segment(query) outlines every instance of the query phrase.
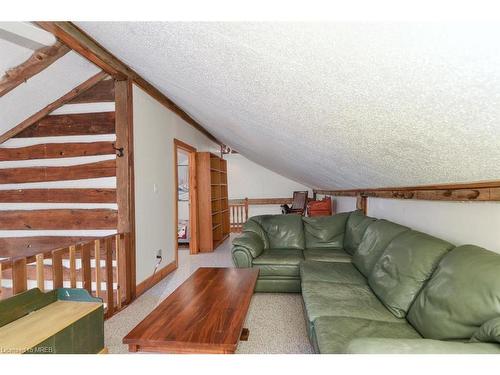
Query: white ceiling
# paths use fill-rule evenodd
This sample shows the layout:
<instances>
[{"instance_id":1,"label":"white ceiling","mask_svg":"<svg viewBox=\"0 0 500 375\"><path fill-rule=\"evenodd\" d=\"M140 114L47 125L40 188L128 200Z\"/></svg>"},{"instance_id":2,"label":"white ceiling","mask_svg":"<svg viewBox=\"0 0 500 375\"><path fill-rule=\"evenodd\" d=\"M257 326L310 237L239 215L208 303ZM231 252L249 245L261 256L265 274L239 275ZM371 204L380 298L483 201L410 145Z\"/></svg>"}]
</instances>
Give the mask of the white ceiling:
<instances>
[{"instance_id":1,"label":"white ceiling","mask_svg":"<svg viewBox=\"0 0 500 375\"><path fill-rule=\"evenodd\" d=\"M377 24L349 23L159 23L85 22L77 24L176 102L218 138L255 162L306 185L321 188L357 188L500 179L500 25Z\"/></svg>"}]
</instances>

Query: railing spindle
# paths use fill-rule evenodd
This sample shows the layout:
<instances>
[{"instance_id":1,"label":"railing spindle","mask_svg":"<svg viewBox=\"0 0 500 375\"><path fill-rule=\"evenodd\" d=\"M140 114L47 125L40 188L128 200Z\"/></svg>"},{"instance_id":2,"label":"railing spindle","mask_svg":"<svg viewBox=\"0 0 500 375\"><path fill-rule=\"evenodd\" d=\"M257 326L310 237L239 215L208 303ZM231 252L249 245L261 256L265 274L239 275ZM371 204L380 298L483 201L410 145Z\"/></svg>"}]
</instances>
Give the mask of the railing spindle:
<instances>
[{"instance_id":1,"label":"railing spindle","mask_svg":"<svg viewBox=\"0 0 500 375\"><path fill-rule=\"evenodd\" d=\"M122 286L121 283L122 279L121 277L123 264L122 266L121 247L120 235L118 233L115 237L116 264L117 284L117 308L121 310L122 302L122 295L121 290Z\"/></svg>"},{"instance_id":2,"label":"railing spindle","mask_svg":"<svg viewBox=\"0 0 500 375\"><path fill-rule=\"evenodd\" d=\"M90 293L92 293L91 272L91 263L90 248L88 243L82 245L80 249L81 251L81 259L82 267L81 265L82 274L83 288L87 290Z\"/></svg>"},{"instance_id":3,"label":"railing spindle","mask_svg":"<svg viewBox=\"0 0 500 375\"><path fill-rule=\"evenodd\" d=\"M45 291L44 278L44 255L42 254L37 254L36 257L36 269L37 287L43 292Z\"/></svg>"},{"instance_id":4,"label":"railing spindle","mask_svg":"<svg viewBox=\"0 0 500 375\"><path fill-rule=\"evenodd\" d=\"M112 238L106 238L104 243L105 247L106 257L106 282L107 304L107 317L113 316L114 311L114 307L113 284L113 267L112 260L113 256L112 247Z\"/></svg>"},{"instance_id":5,"label":"railing spindle","mask_svg":"<svg viewBox=\"0 0 500 375\"><path fill-rule=\"evenodd\" d=\"M52 267L53 285L53 289L62 288L63 286L63 272L62 257L62 253L66 250L62 249L58 249L60 250L56 250L52 251Z\"/></svg>"},{"instance_id":6,"label":"railing spindle","mask_svg":"<svg viewBox=\"0 0 500 375\"><path fill-rule=\"evenodd\" d=\"M95 268L96 290L96 297L100 297L101 295L101 271L100 262L101 257L100 251L101 253L100 244L100 240L96 240L94 241L95 263Z\"/></svg>"},{"instance_id":7,"label":"railing spindle","mask_svg":"<svg viewBox=\"0 0 500 375\"><path fill-rule=\"evenodd\" d=\"M77 284L76 260L76 247L73 245L69 247L69 265L70 283L70 287L72 288L76 288Z\"/></svg>"},{"instance_id":8,"label":"railing spindle","mask_svg":"<svg viewBox=\"0 0 500 375\"><path fill-rule=\"evenodd\" d=\"M12 261L12 293L17 294L23 292L27 290L27 281L26 258L19 258Z\"/></svg>"}]
</instances>

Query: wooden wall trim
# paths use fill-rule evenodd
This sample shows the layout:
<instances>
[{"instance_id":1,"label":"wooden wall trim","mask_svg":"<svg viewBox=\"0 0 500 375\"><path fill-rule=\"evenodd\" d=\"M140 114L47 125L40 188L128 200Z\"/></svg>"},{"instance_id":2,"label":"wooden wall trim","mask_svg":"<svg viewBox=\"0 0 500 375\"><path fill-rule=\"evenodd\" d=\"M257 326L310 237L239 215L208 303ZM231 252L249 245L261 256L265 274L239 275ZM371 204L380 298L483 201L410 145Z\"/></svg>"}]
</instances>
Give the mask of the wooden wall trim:
<instances>
[{"instance_id":1,"label":"wooden wall trim","mask_svg":"<svg viewBox=\"0 0 500 375\"><path fill-rule=\"evenodd\" d=\"M117 211L108 209L45 209L43 210L18 210L0 211L0 229L5 230L79 230L86 229L91 230L110 229L116 229L117 219Z\"/></svg>"},{"instance_id":2,"label":"wooden wall trim","mask_svg":"<svg viewBox=\"0 0 500 375\"><path fill-rule=\"evenodd\" d=\"M95 64L118 80L130 79L163 105L168 108L179 116L189 124L204 134L211 140L217 143L221 143L209 132L174 102L141 76L106 49L95 40L71 22L53 22L41 21L36 23L41 27L54 35L69 47L81 55Z\"/></svg>"},{"instance_id":3,"label":"wooden wall trim","mask_svg":"<svg viewBox=\"0 0 500 375\"><path fill-rule=\"evenodd\" d=\"M88 135L115 134L115 112L102 112L98 113L67 114L61 115L48 115L20 133L12 138L25 138L40 137L63 136Z\"/></svg>"},{"instance_id":4,"label":"wooden wall trim","mask_svg":"<svg viewBox=\"0 0 500 375\"><path fill-rule=\"evenodd\" d=\"M172 272L177 269L177 265L175 261L173 261L161 269L153 275L149 277L137 285L136 292L137 297L141 295L146 291L155 285L163 279Z\"/></svg>"},{"instance_id":5,"label":"wooden wall trim","mask_svg":"<svg viewBox=\"0 0 500 375\"><path fill-rule=\"evenodd\" d=\"M0 161L13 161L26 160L63 158L87 156L110 155L115 154L114 143L112 142L87 142L83 143L58 143L40 144L17 148L0 148Z\"/></svg>"},{"instance_id":6,"label":"wooden wall trim","mask_svg":"<svg viewBox=\"0 0 500 375\"><path fill-rule=\"evenodd\" d=\"M291 198L248 198L248 204L251 205L274 205L291 204L293 199ZM243 204L245 203L245 199L229 199L229 204Z\"/></svg>"},{"instance_id":7,"label":"wooden wall trim","mask_svg":"<svg viewBox=\"0 0 500 375\"><path fill-rule=\"evenodd\" d=\"M114 159L92 163L74 165L70 166L46 167L36 167L14 168L0 169L0 180L3 184L12 183L21 183L42 182L87 179L91 178L108 177L112 177L116 175L116 163Z\"/></svg>"},{"instance_id":8,"label":"wooden wall trim","mask_svg":"<svg viewBox=\"0 0 500 375\"><path fill-rule=\"evenodd\" d=\"M56 188L54 189L27 189L5 190L0 190L0 203L116 203L116 189L98 188Z\"/></svg>"},{"instance_id":9,"label":"wooden wall trim","mask_svg":"<svg viewBox=\"0 0 500 375\"><path fill-rule=\"evenodd\" d=\"M110 102L114 102L115 98L114 89L114 81L112 78L101 81L93 87L77 96L77 97L70 101L69 104L95 103Z\"/></svg>"},{"instance_id":10,"label":"wooden wall trim","mask_svg":"<svg viewBox=\"0 0 500 375\"><path fill-rule=\"evenodd\" d=\"M394 199L436 200L443 201L500 201L500 181L485 181L481 182L457 184L427 185L407 187L364 189L342 190L314 190L315 194L329 195L334 196L368 197Z\"/></svg>"}]
</instances>

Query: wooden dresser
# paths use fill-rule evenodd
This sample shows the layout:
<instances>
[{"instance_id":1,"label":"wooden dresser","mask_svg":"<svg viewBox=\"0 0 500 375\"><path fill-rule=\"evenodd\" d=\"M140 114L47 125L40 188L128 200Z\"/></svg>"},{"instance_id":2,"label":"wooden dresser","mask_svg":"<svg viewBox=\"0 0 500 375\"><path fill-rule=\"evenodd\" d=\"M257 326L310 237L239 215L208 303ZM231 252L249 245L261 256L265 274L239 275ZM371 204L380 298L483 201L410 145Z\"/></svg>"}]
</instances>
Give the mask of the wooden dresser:
<instances>
[{"instance_id":1,"label":"wooden dresser","mask_svg":"<svg viewBox=\"0 0 500 375\"><path fill-rule=\"evenodd\" d=\"M227 176L227 164L225 160L212 153L206 152L197 152L196 157L198 197L199 248L199 252L211 252L226 239L228 238L230 230L228 199Z\"/></svg>"}]
</instances>

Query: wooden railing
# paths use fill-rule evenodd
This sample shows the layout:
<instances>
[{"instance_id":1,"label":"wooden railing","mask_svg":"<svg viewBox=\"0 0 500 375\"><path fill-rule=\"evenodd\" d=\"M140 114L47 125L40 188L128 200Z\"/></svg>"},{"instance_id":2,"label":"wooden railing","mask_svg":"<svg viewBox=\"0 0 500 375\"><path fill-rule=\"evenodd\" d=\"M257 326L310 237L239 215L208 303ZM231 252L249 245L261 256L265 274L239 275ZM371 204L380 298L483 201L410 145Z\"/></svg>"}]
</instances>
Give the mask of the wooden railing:
<instances>
[{"instance_id":1,"label":"wooden railing","mask_svg":"<svg viewBox=\"0 0 500 375\"><path fill-rule=\"evenodd\" d=\"M236 233L241 232L244 224L248 219L248 213L249 207L248 198L239 201L233 200L229 200L230 222L230 233Z\"/></svg>"},{"instance_id":2,"label":"wooden railing","mask_svg":"<svg viewBox=\"0 0 500 375\"><path fill-rule=\"evenodd\" d=\"M105 305L106 317L110 317L131 300L131 292L127 286L128 274L127 255L129 244L129 233L123 233L76 244L71 246L29 256L6 258L0 261L0 300L36 287L44 291L62 287L81 288L88 290L93 296L102 298Z\"/></svg>"}]
</instances>

